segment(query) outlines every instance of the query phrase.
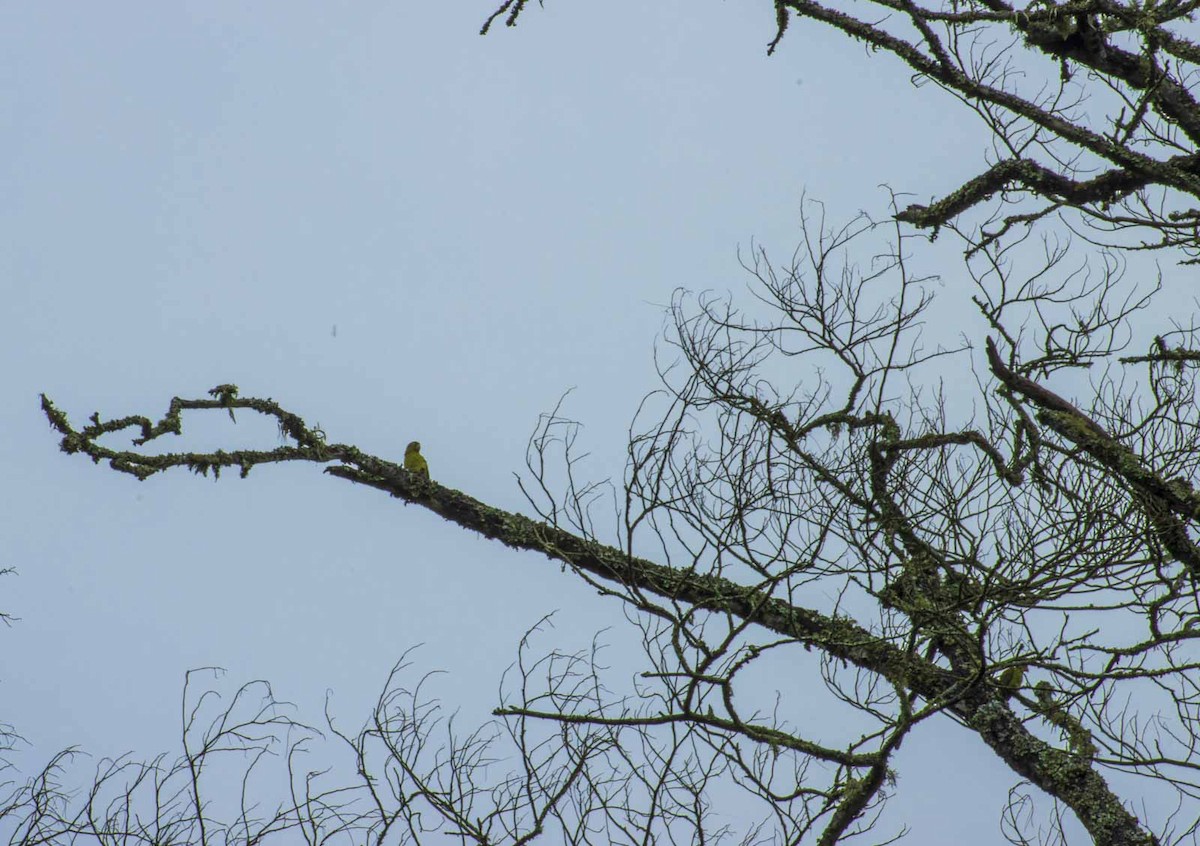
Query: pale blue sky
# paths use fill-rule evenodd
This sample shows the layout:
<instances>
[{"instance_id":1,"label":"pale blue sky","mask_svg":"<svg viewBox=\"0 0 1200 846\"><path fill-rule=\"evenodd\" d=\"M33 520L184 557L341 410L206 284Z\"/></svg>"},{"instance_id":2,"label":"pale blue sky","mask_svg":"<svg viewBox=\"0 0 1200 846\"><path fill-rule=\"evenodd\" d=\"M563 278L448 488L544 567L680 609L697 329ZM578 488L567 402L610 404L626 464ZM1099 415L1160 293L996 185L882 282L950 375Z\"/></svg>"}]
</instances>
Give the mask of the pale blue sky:
<instances>
[{"instance_id":1,"label":"pale blue sky","mask_svg":"<svg viewBox=\"0 0 1200 846\"><path fill-rule=\"evenodd\" d=\"M485 718L522 631L555 608L564 645L583 645L604 625L625 629L619 610L540 557L513 553L375 492L323 477L315 466L265 468L217 483L179 473L142 483L61 454L36 405L44 390L78 423L89 414L161 413L172 394L198 396L222 381L274 398L339 440L397 460L407 440L421 439L436 478L501 507L524 508L513 478L538 415L574 386L566 411L583 422L591 475L621 477L626 426L641 396L655 385L652 348L674 288L743 291L748 280L735 258L754 239L783 257L792 252L802 192L828 202L832 217L887 209L880 183L928 196L977 171L987 137L960 105L930 87L915 92L895 62L809 24L794 24L777 57L764 55L775 26L769 3L555 1L529 11L520 28L476 35L493 2L207 3L0 4L0 284L7 324L0 338L1 445L0 564L20 571L1 582L2 607L22 620L0 634L0 717L26 735L38 759L72 743L102 755L174 749L182 675L189 667L223 665L234 682L265 677L309 719L318 719L327 689L344 723L358 725L399 653L421 642L420 667L448 671L437 691L470 722ZM981 747L971 755L972 776L921 787L946 761L909 742L891 823L908 822L915 843L1000 842L995 826L1011 776ZM191 418L196 447L276 443L273 426Z\"/></svg>"}]
</instances>

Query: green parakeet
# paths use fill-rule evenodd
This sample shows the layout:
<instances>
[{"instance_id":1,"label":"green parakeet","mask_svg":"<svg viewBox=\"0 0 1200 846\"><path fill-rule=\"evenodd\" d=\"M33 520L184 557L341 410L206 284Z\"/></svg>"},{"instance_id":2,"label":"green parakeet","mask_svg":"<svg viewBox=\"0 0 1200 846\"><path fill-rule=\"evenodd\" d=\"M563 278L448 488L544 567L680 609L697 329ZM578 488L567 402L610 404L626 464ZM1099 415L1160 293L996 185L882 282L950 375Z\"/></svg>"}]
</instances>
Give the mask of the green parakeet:
<instances>
[{"instance_id":1,"label":"green parakeet","mask_svg":"<svg viewBox=\"0 0 1200 846\"><path fill-rule=\"evenodd\" d=\"M1017 692L1023 684L1026 667L1018 664L1008 667L1002 672L997 680L998 686L1010 695Z\"/></svg>"},{"instance_id":2,"label":"green parakeet","mask_svg":"<svg viewBox=\"0 0 1200 846\"><path fill-rule=\"evenodd\" d=\"M428 464L426 460L420 453L421 446L419 442L413 441L408 444L405 450L404 461L403 467L410 472L420 475L428 479L430 476Z\"/></svg>"}]
</instances>

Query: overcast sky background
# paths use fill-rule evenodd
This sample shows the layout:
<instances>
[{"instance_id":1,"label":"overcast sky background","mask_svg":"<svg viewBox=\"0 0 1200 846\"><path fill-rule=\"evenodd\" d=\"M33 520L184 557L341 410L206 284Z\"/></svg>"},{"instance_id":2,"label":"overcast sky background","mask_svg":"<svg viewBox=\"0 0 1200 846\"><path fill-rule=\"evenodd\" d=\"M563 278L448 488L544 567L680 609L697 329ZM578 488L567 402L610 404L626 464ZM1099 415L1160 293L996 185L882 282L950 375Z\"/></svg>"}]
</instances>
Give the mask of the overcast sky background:
<instances>
[{"instance_id":1,"label":"overcast sky background","mask_svg":"<svg viewBox=\"0 0 1200 846\"><path fill-rule=\"evenodd\" d=\"M327 690L344 725L359 726L400 652L418 643L417 669L447 669L435 692L469 724L484 720L522 632L549 611L560 611L549 645L584 646L605 625L626 631L619 609L540 556L515 554L378 493L324 477L316 466L266 467L216 483L180 472L142 483L61 453L36 404L44 390L79 424L92 412L161 414L172 395L199 396L218 383L235 382L245 395L271 396L338 440L398 461L407 440L420 439L437 480L498 506L527 511L513 480L538 415L574 386L565 412L583 422L591 476L621 478L626 428L641 396L656 385L652 353L674 288L743 292L748 281L735 255L755 240L783 259L794 248L802 193L827 202L832 219L888 209L881 183L928 198L978 171L987 135L959 104L931 87L914 91L895 61L807 23L794 25L777 56L764 55L775 28L770 3L557 1L531 8L517 29L476 35L493 2L203 3L0 4L0 281L6 323L0 337L1 564L20 571L0 582L0 607L22 619L0 634L0 717L29 739L28 762L74 744L100 756L176 750L183 672L219 664L233 684L264 677L308 719L319 720ZM909 824L913 843L1001 843L996 823L1012 775L977 740L945 727L924 727L904 747L890 825ZM242 414L235 428L222 416L187 420L190 448L276 445L275 428ZM952 762L921 738L961 739Z\"/></svg>"}]
</instances>

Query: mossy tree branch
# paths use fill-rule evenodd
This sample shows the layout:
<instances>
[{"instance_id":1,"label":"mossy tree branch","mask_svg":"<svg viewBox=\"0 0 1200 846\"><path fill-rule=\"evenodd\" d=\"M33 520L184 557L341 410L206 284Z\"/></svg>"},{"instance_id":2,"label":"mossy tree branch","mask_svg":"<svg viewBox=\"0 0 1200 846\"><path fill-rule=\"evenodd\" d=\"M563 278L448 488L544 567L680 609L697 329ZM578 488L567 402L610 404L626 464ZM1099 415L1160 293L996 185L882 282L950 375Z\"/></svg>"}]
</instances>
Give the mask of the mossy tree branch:
<instances>
[{"instance_id":1,"label":"mossy tree branch","mask_svg":"<svg viewBox=\"0 0 1200 846\"><path fill-rule=\"evenodd\" d=\"M106 420L94 414L89 425L77 430L48 397L42 397L42 409L53 428L63 436L59 447L68 454L82 454L143 480L180 467L202 473L236 468L244 478L256 464L302 461L324 464L329 475L365 485L426 508L461 527L514 549L535 552L604 581L723 616L739 618L886 678L903 689L944 708L963 724L972 728L1011 768L1075 810L1098 844L1121 846L1154 842L1087 761L1052 747L1032 734L1006 705L1006 693L979 676L945 669L900 649L843 615L832 616L775 598L764 597L759 589L717 576L661 565L528 517L490 506L464 493L405 471L401 466L343 444L326 442L324 434L272 400L239 397L233 385L214 389L215 400L172 398L165 415L155 423L141 414ZM273 418L294 445L270 450L237 450L146 455L136 450L118 450L98 444L98 439L133 428L140 432L135 445L144 446L165 435L183 435L183 411L247 410ZM846 796L846 811L835 821L842 829L866 803L862 791ZM868 784L881 783L884 771L878 759L867 756L861 763L869 768Z\"/></svg>"}]
</instances>

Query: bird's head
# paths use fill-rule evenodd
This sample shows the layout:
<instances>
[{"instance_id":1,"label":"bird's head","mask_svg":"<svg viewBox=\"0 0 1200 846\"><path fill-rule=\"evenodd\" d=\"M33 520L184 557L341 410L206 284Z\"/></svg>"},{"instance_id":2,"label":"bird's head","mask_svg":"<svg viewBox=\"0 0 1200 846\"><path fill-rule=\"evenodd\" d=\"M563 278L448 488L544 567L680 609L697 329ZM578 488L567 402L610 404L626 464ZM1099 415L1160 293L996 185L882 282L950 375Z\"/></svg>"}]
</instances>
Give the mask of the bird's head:
<instances>
[{"instance_id":1,"label":"bird's head","mask_svg":"<svg viewBox=\"0 0 1200 846\"><path fill-rule=\"evenodd\" d=\"M408 444L405 450L405 454L416 453L420 451L421 446L419 442L413 441Z\"/></svg>"}]
</instances>

